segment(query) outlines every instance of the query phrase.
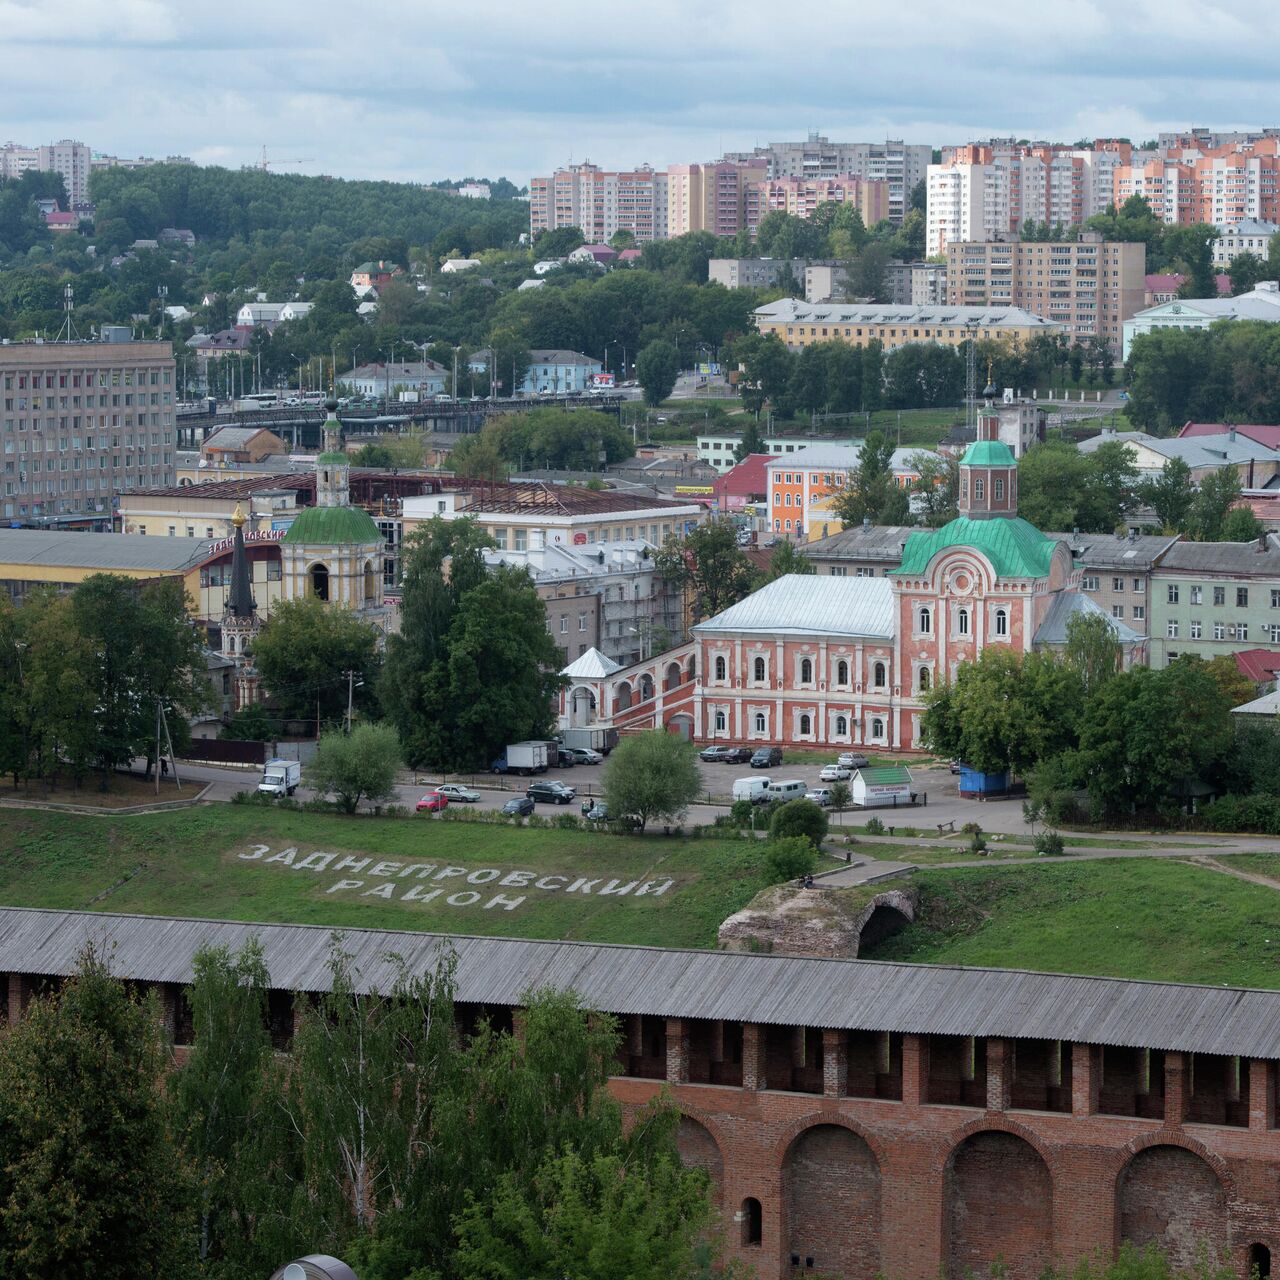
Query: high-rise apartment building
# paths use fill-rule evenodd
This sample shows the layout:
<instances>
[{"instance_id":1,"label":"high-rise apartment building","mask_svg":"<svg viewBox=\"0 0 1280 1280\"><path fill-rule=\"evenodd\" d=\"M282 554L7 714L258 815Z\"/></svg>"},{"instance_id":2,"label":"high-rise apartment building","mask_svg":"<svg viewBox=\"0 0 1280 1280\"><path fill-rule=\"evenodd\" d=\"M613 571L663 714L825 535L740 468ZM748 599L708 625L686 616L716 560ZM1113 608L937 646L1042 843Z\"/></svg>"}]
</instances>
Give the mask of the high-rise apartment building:
<instances>
[{"instance_id":1,"label":"high-rise apartment building","mask_svg":"<svg viewBox=\"0 0 1280 1280\"><path fill-rule=\"evenodd\" d=\"M1118 205L1133 195L1143 195L1166 223L1209 223L1228 226L1247 220L1280 221L1280 137L1269 131L1266 135L1233 140L1229 134L1217 146L1208 143L1219 136L1205 134L1202 146L1199 135L1177 139L1159 156L1117 168L1113 176L1113 198Z\"/></svg>"},{"instance_id":2,"label":"high-rise apartment building","mask_svg":"<svg viewBox=\"0 0 1280 1280\"><path fill-rule=\"evenodd\" d=\"M746 209L748 193L753 186L767 177L768 164L764 159L750 159L741 163L725 161L706 164L671 165L667 167L668 235L674 237L697 231L709 231L720 237L734 236L746 226Z\"/></svg>"},{"instance_id":3,"label":"high-rise apartment building","mask_svg":"<svg viewBox=\"0 0 1280 1280\"><path fill-rule=\"evenodd\" d=\"M69 201L73 205L86 203L88 199L88 179L91 163L91 152L89 147L79 142L65 139L57 143L34 147L8 142L0 150L0 177L16 178L29 170L57 172L62 176Z\"/></svg>"},{"instance_id":4,"label":"high-rise apartment building","mask_svg":"<svg viewBox=\"0 0 1280 1280\"><path fill-rule=\"evenodd\" d=\"M0 515L7 519L34 519L111 511L112 498L120 492L175 484L175 362L170 342L34 342L0 345Z\"/></svg>"},{"instance_id":5,"label":"high-rise apartment building","mask_svg":"<svg viewBox=\"0 0 1280 1280\"><path fill-rule=\"evenodd\" d=\"M1061 326L1070 339L1098 336L1108 341L1117 362L1121 356L1124 322L1144 307L1145 246L1141 243L1106 242L1095 233L1085 232L1074 242L953 242L947 245L947 288L949 304L968 307L993 307L1004 305L1024 310Z\"/></svg>"},{"instance_id":6,"label":"high-rise apartment building","mask_svg":"<svg viewBox=\"0 0 1280 1280\"><path fill-rule=\"evenodd\" d=\"M747 229L754 234L762 218L771 211L779 211L803 219L809 218L820 205L826 203L848 204L858 209L865 225L869 227L889 217L889 185L882 181L872 182L846 175L827 178L792 178L770 179L751 184L746 193L745 217Z\"/></svg>"},{"instance_id":7,"label":"high-rise apartment building","mask_svg":"<svg viewBox=\"0 0 1280 1280\"><path fill-rule=\"evenodd\" d=\"M579 227L589 243L607 242L619 229L631 230L638 242L667 238L667 175L646 165L630 171L606 171L586 161L559 170L549 176L530 179L530 225L533 235L544 229Z\"/></svg>"},{"instance_id":8,"label":"high-rise apartment building","mask_svg":"<svg viewBox=\"0 0 1280 1280\"><path fill-rule=\"evenodd\" d=\"M723 160L737 165L763 159L767 164L766 177L772 180L793 178L818 179L851 176L867 181L884 182L888 185L888 218L899 224L909 207L912 189L925 178L933 154L929 145L908 145L899 140L888 140L884 143L838 143L812 132L804 142L773 142L746 152L725 153Z\"/></svg>"}]
</instances>

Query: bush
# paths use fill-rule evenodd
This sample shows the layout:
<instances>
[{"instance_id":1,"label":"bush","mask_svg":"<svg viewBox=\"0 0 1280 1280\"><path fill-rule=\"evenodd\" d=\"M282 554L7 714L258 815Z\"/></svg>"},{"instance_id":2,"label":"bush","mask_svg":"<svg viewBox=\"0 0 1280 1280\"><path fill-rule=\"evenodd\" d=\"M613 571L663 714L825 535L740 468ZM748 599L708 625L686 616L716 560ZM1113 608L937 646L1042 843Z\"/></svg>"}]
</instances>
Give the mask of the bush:
<instances>
[{"instance_id":1,"label":"bush","mask_svg":"<svg viewBox=\"0 0 1280 1280\"><path fill-rule=\"evenodd\" d=\"M1055 831L1045 831L1037 835L1034 844L1035 849L1038 854L1049 856L1063 856L1065 852L1065 845L1062 835Z\"/></svg>"},{"instance_id":2,"label":"bush","mask_svg":"<svg viewBox=\"0 0 1280 1280\"><path fill-rule=\"evenodd\" d=\"M784 803L772 814L769 825L770 839L776 841L796 837L805 838L815 850L828 833L828 818L823 809L812 801L802 798Z\"/></svg>"},{"instance_id":3,"label":"bush","mask_svg":"<svg viewBox=\"0 0 1280 1280\"><path fill-rule=\"evenodd\" d=\"M1275 835L1280 833L1280 797L1258 793L1249 795L1226 795L1205 806L1200 813L1201 826L1211 830L1253 832Z\"/></svg>"},{"instance_id":4,"label":"bush","mask_svg":"<svg viewBox=\"0 0 1280 1280\"><path fill-rule=\"evenodd\" d=\"M736 800L732 805L728 816L729 824L747 828L751 826L755 807L752 801L746 800Z\"/></svg>"},{"instance_id":5,"label":"bush","mask_svg":"<svg viewBox=\"0 0 1280 1280\"><path fill-rule=\"evenodd\" d=\"M796 879L812 873L817 863L817 855L813 845L805 836L794 836L780 839L771 839L765 849L764 867L769 883L774 884Z\"/></svg>"},{"instance_id":6,"label":"bush","mask_svg":"<svg viewBox=\"0 0 1280 1280\"><path fill-rule=\"evenodd\" d=\"M981 831L974 823L975 829L972 834L969 849L972 854L978 855L987 853L987 842Z\"/></svg>"},{"instance_id":7,"label":"bush","mask_svg":"<svg viewBox=\"0 0 1280 1280\"><path fill-rule=\"evenodd\" d=\"M884 824L878 817L871 817L865 825L865 833L869 835L884 835L886 829Z\"/></svg>"},{"instance_id":8,"label":"bush","mask_svg":"<svg viewBox=\"0 0 1280 1280\"><path fill-rule=\"evenodd\" d=\"M971 821L964 824L961 829L963 833L978 836L982 835L982 829L979 823Z\"/></svg>"}]
</instances>

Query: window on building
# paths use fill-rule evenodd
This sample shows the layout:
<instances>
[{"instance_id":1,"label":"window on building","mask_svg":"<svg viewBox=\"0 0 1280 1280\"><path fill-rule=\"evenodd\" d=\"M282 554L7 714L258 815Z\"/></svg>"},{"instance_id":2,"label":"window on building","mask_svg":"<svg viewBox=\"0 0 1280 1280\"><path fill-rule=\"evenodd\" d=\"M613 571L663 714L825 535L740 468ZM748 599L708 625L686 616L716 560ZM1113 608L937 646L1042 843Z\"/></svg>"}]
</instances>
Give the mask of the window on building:
<instances>
[{"instance_id":1,"label":"window on building","mask_svg":"<svg viewBox=\"0 0 1280 1280\"><path fill-rule=\"evenodd\" d=\"M993 491L995 500L999 501L1003 500L1005 484L1003 478L995 478L993 482Z\"/></svg>"},{"instance_id":2,"label":"window on building","mask_svg":"<svg viewBox=\"0 0 1280 1280\"><path fill-rule=\"evenodd\" d=\"M765 658L761 656L756 656L753 661L753 680L759 683L766 681L767 669Z\"/></svg>"},{"instance_id":3,"label":"window on building","mask_svg":"<svg viewBox=\"0 0 1280 1280\"><path fill-rule=\"evenodd\" d=\"M566 634L568 630L568 619L567 615L561 615L559 622L559 630L561 634Z\"/></svg>"},{"instance_id":4,"label":"window on building","mask_svg":"<svg viewBox=\"0 0 1280 1280\"><path fill-rule=\"evenodd\" d=\"M1138 621L1145 620L1145 606L1133 606L1133 619Z\"/></svg>"},{"instance_id":5,"label":"window on building","mask_svg":"<svg viewBox=\"0 0 1280 1280\"><path fill-rule=\"evenodd\" d=\"M1167 623L1167 638L1178 638L1179 632L1179 624L1177 620L1169 620Z\"/></svg>"},{"instance_id":6,"label":"window on building","mask_svg":"<svg viewBox=\"0 0 1280 1280\"><path fill-rule=\"evenodd\" d=\"M982 477L974 477L973 482L973 496L976 502L984 500L984 481Z\"/></svg>"},{"instance_id":7,"label":"window on building","mask_svg":"<svg viewBox=\"0 0 1280 1280\"><path fill-rule=\"evenodd\" d=\"M715 728L717 732L723 732L727 730L727 720L726 713L722 710L717 710L715 714Z\"/></svg>"},{"instance_id":8,"label":"window on building","mask_svg":"<svg viewBox=\"0 0 1280 1280\"><path fill-rule=\"evenodd\" d=\"M318 599L325 602L329 601L329 572L325 564L318 564L312 568L310 575L311 590L313 595Z\"/></svg>"},{"instance_id":9,"label":"window on building","mask_svg":"<svg viewBox=\"0 0 1280 1280\"><path fill-rule=\"evenodd\" d=\"M847 686L849 682L849 666L848 662L844 660L839 660L836 666L836 683L840 686Z\"/></svg>"},{"instance_id":10,"label":"window on building","mask_svg":"<svg viewBox=\"0 0 1280 1280\"><path fill-rule=\"evenodd\" d=\"M1171 604L1175 604L1179 603L1180 590L1178 584L1168 584L1167 589L1167 603Z\"/></svg>"},{"instance_id":11,"label":"window on building","mask_svg":"<svg viewBox=\"0 0 1280 1280\"><path fill-rule=\"evenodd\" d=\"M813 677L813 665L812 660L808 658L804 658L801 662L800 667L800 683L805 684L812 683Z\"/></svg>"},{"instance_id":12,"label":"window on building","mask_svg":"<svg viewBox=\"0 0 1280 1280\"><path fill-rule=\"evenodd\" d=\"M835 718L834 727L836 737L845 737L848 733L848 722L847 717L840 715Z\"/></svg>"},{"instance_id":13,"label":"window on building","mask_svg":"<svg viewBox=\"0 0 1280 1280\"><path fill-rule=\"evenodd\" d=\"M929 691L931 682L930 672L928 668L921 668L918 673L917 687L919 692L923 693Z\"/></svg>"},{"instance_id":14,"label":"window on building","mask_svg":"<svg viewBox=\"0 0 1280 1280\"><path fill-rule=\"evenodd\" d=\"M1008 615L1007 610L1000 608L995 611L994 620L994 635L1003 637L1008 635Z\"/></svg>"},{"instance_id":15,"label":"window on building","mask_svg":"<svg viewBox=\"0 0 1280 1280\"><path fill-rule=\"evenodd\" d=\"M800 736L811 736L812 732L812 720L810 715L806 713L800 715L798 723L798 731Z\"/></svg>"},{"instance_id":16,"label":"window on building","mask_svg":"<svg viewBox=\"0 0 1280 1280\"><path fill-rule=\"evenodd\" d=\"M1113 577L1112 588L1114 592L1121 593L1125 590L1125 581L1123 577Z\"/></svg>"},{"instance_id":17,"label":"window on building","mask_svg":"<svg viewBox=\"0 0 1280 1280\"><path fill-rule=\"evenodd\" d=\"M1203 592L1201 586L1191 586L1189 590L1190 596L1190 604L1194 606L1201 605Z\"/></svg>"},{"instance_id":18,"label":"window on building","mask_svg":"<svg viewBox=\"0 0 1280 1280\"><path fill-rule=\"evenodd\" d=\"M755 733L763 733L767 732L766 717L764 713L756 712L753 720L754 728Z\"/></svg>"},{"instance_id":19,"label":"window on building","mask_svg":"<svg viewBox=\"0 0 1280 1280\"><path fill-rule=\"evenodd\" d=\"M918 612L918 630L920 634L927 634L931 632L931 611L926 607L921 607Z\"/></svg>"},{"instance_id":20,"label":"window on building","mask_svg":"<svg viewBox=\"0 0 1280 1280\"><path fill-rule=\"evenodd\" d=\"M1198 619L1192 619L1189 625L1189 638L1193 640L1199 640L1202 636L1202 622Z\"/></svg>"},{"instance_id":21,"label":"window on building","mask_svg":"<svg viewBox=\"0 0 1280 1280\"><path fill-rule=\"evenodd\" d=\"M1082 589L1086 592L1098 591L1100 587L1100 578L1095 575L1085 575L1082 579Z\"/></svg>"},{"instance_id":22,"label":"window on building","mask_svg":"<svg viewBox=\"0 0 1280 1280\"><path fill-rule=\"evenodd\" d=\"M1223 586L1215 586L1213 589L1213 602L1215 606L1224 606L1226 598L1226 588Z\"/></svg>"},{"instance_id":23,"label":"window on building","mask_svg":"<svg viewBox=\"0 0 1280 1280\"><path fill-rule=\"evenodd\" d=\"M1247 608L1249 603L1248 594L1248 587L1237 587L1236 592L1236 607L1241 608Z\"/></svg>"},{"instance_id":24,"label":"window on building","mask_svg":"<svg viewBox=\"0 0 1280 1280\"><path fill-rule=\"evenodd\" d=\"M714 664L715 678L718 682L727 680L727 663L725 657L721 656L716 656Z\"/></svg>"},{"instance_id":25,"label":"window on building","mask_svg":"<svg viewBox=\"0 0 1280 1280\"><path fill-rule=\"evenodd\" d=\"M1213 638L1216 640L1222 640L1226 638L1226 627L1225 623L1216 620L1213 625Z\"/></svg>"},{"instance_id":26,"label":"window on building","mask_svg":"<svg viewBox=\"0 0 1280 1280\"><path fill-rule=\"evenodd\" d=\"M873 717L871 721L871 735L872 739L879 741L884 739L885 733L885 721L879 717Z\"/></svg>"},{"instance_id":27,"label":"window on building","mask_svg":"<svg viewBox=\"0 0 1280 1280\"><path fill-rule=\"evenodd\" d=\"M1143 578L1137 577L1132 579L1133 591L1138 594L1141 594L1145 592L1145 583Z\"/></svg>"},{"instance_id":28,"label":"window on building","mask_svg":"<svg viewBox=\"0 0 1280 1280\"><path fill-rule=\"evenodd\" d=\"M970 617L968 608L963 607L958 610L957 617L957 633L962 636L967 636L970 631Z\"/></svg>"},{"instance_id":29,"label":"window on building","mask_svg":"<svg viewBox=\"0 0 1280 1280\"><path fill-rule=\"evenodd\" d=\"M878 661L873 664L873 686L877 688L883 688L886 683L886 665L882 662Z\"/></svg>"},{"instance_id":30,"label":"window on building","mask_svg":"<svg viewBox=\"0 0 1280 1280\"><path fill-rule=\"evenodd\" d=\"M578 628L579 632L586 632L588 628L588 618L586 613L580 613L578 616Z\"/></svg>"},{"instance_id":31,"label":"window on building","mask_svg":"<svg viewBox=\"0 0 1280 1280\"><path fill-rule=\"evenodd\" d=\"M1237 634L1236 638L1241 641L1248 641L1248 623L1239 623L1237 626Z\"/></svg>"},{"instance_id":32,"label":"window on building","mask_svg":"<svg viewBox=\"0 0 1280 1280\"><path fill-rule=\"evenodd\" d=\"M1111 609L1111 616L1116 619L1124 619L1124 605L1113 605Z\"/></svg>"}]
</instances>

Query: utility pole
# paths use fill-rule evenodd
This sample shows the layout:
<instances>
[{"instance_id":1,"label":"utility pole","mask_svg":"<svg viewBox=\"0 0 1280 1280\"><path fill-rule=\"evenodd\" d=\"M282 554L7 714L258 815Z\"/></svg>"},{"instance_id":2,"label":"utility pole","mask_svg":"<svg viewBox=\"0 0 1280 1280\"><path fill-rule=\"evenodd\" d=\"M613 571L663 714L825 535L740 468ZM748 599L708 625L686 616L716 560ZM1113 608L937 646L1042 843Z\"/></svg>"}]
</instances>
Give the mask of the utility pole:
<instances>
[{"instance_id":1,"label":"utility pole","mask_svg":"<svg viewBox=\"0 0 1280 1280\"><path fill-rule=\"evenodd\" d=\"M157 798L160 793L160 778L161 772L160 763L161 717L161 701L157 697L156 708L156 735L155 758L155 787Z\"/></svg>"},{"instance_id":2,"label":"utility pole","mask_svg":"<svg viewBox=\"0 0 1280 1280\"><path fill-rule=\"evenodd\" d=\"M352 724L354 683L355 670L349 669L345 672L348 682L348 702L346 716L346 733L350 735Z\"/></svg>"}]
</instances>

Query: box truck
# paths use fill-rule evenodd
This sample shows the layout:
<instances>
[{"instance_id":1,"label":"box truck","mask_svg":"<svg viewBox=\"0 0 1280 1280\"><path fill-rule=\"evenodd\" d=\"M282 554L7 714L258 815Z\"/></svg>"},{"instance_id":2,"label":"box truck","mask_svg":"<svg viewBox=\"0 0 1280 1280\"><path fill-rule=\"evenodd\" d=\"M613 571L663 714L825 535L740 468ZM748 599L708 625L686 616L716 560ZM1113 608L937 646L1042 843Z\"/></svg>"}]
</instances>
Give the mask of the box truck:
<instances>
[{"instance_id":1,"label":"box truck","mask_svg":"<svg viewBox=\"0 0 1280 1280\"><path fill-rule=\"evenodd\" d=\"M541 741L527 741L508 745L491 766L494 773L515 773L527 776L534 773L544 773L548 767L548 753L546 743Z\"/></svg>"},{"instance_id":2,"label":"box truck","mask_svg":"<svg viewBox=\"0 0 1280 1280\"><path fill-rule=\"evenodd\" d=\"M301 781L301 766L298 761L276 758L271 758L264 763L263 775L257 789L260 794L273 796L292 795Z\"/></svg>"},{"instance_id":3,"label":"box truck","mask_svg":"<svg viewBox=\"0 0 1280 1280\"><path fill-rule=\"evenodd\" d=\"M618 743L618 733L616 729L593 727L565 728L558 736L559 741L566 747L591 749L607 755Z\"/></svg>"}]
</instances>

